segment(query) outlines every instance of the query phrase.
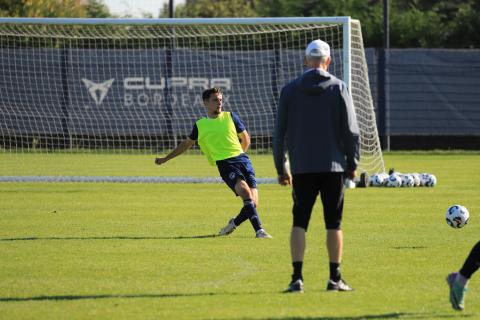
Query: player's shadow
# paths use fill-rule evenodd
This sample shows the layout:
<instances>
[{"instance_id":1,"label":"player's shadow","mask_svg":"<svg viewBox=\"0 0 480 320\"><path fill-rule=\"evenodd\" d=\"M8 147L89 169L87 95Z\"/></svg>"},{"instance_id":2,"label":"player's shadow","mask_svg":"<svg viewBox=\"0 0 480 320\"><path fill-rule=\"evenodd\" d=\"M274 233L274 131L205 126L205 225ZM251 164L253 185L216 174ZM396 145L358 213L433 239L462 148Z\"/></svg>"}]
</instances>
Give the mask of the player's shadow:
<instances>
[{"instance_id":1,"label":"player's shadow","mask_svg":"<svg viewBox=\"0 0 480 320\"><path fill-rule=\"evenodd\" d=\"M51 295L49 296L45 295L26 297L0 297L0 302L17 302L40 301L55 301L78 300L114 299L139 299L148 298L152 299L196 297L235 295L249 295L270 294L271 292L258 291L254 292L222 292L214 293L216 292L193 293L157 293L135 294L104 294L94 295L96 294L88 295Z\"/></svg>"},{"instance_id":2,"label":"player's shadow","mask_svg":"<svg viewBox=\"0 0 480 320\"><path fill-rule=\"evenodd\" d=\"M395 246L391 248L394 248L392 249L405 250L415 250L422 249L426 249L429 247L423 246Z\"/></svg>"},{"instance_id":3,"label":"player's shadow","mask_svg":"<svg viewBox=\"0 0 480 320\"><path fill-rule=\"evenodd\" d=\"M148 298L167 298L190 297L207 296L211 296L218 295L215 293L169 293L171 294L139 294L138 295L128 294L123 295L121 294L90 295L57 295L45 296L19 297L0 297L0 302L17 302L40 301L54 301L77 300L116 299Z\"/></svg>"},{"instance_id":4,"label":"player's shadow","mask_svg":"<svg viewBox=\"0 0 480 320\"><path fill-rule=\"evenodd\" d=\"M205 235L199 235L177 236L164 236L160 237L154 236L103 236L81 237L26 237L4 238L0 238L0 241L34 241L38 240L42 241L57 240L174 240L195 239L199 239L220 237L216 234L209 234Z\"/></svg>"}]
</instances>

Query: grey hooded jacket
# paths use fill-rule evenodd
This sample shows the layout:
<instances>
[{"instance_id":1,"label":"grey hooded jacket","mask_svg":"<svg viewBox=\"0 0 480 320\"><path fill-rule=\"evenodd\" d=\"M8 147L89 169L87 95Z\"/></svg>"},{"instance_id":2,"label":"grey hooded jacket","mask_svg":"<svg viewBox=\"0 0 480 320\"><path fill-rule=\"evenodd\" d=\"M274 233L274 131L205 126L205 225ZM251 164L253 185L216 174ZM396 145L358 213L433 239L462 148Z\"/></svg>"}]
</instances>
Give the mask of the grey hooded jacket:
<instances>
[{"instance_id":1,"label":"grey hooded jacket","mask_svg":"<svg viewBox=\"0 0 480 320\"><path fill-rule=\"evenodd\" d=\"M274 161L278 175L284 175L284 165L285 155L287 150L292 174L327 172L340 172L356 170L360 158L359 149L360 139L358 126L351 96L344 82L322 69L310 69L288 84L282 89L275 123L273 145Z\"/></svg>"}]
</instances>

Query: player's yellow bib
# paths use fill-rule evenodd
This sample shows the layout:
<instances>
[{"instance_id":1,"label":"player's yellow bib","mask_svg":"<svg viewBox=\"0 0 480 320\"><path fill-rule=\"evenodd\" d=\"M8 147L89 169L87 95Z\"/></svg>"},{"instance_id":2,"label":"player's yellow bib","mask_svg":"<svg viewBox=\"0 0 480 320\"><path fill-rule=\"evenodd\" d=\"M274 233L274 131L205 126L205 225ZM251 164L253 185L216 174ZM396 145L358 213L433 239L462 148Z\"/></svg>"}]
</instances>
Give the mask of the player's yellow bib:
<instances>
[{"instance_id":1,"label":"player's yellow bib","mask_svg":"<svg viewBox=\"0 0 480 320\"><path fill-rule=\"evenodd\" d=\"M235 125L232 119L230 112L221 112L219 116L215 119L205 118L199 119L196 123L198 130L198 143L202 151L206 156L211 165L215 165L216 161L225 159L237 156L243 153L243 151L236 130Z\"/></svg>"}]
</instances>

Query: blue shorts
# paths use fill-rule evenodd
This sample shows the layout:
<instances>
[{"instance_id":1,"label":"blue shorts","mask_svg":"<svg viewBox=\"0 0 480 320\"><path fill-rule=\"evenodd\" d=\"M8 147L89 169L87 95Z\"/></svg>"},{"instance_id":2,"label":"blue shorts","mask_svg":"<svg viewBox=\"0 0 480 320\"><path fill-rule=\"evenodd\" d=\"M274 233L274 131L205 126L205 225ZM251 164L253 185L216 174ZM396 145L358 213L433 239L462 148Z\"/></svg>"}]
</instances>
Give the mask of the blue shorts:
<instances>
[{"instance_id":1,"label":"blue shorts","mask_svg":"<svg viewBox=\"0 0 480 320\"><path fill-rule=\"evenodd\" d=\"M254 170L250 160L246 154L243 154L236 157L226 159L222 160L216 162L219 173L223 180L236 195L235 189L235 185L238 179L244 180L250 188L257 188L257 185Z\"/></svg>"}]
</instances>

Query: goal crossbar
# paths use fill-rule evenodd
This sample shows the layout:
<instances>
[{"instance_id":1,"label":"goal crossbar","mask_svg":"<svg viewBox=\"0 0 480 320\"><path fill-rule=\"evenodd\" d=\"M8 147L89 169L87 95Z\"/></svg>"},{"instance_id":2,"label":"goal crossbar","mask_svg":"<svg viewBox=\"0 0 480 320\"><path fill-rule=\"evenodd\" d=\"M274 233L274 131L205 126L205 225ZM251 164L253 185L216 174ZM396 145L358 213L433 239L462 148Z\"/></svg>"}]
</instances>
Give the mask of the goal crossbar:
<instances>
[{"instance_id":1,"label":"goal crossbar","mask_svg":"<svg viewBox=\"0 0 480 320\"><path fill-rule=\"evenodd\" d=\"M348 23L352 19L346 15L342 17L283 17L261 18L0 18L0 24L36 24L59 25L227 25L231 24L246 25L273 24L341 24Z\"/></svg>"}]
</instances>

